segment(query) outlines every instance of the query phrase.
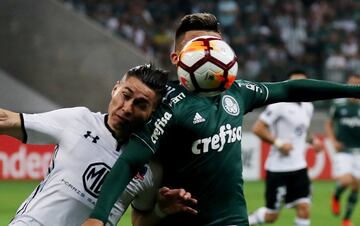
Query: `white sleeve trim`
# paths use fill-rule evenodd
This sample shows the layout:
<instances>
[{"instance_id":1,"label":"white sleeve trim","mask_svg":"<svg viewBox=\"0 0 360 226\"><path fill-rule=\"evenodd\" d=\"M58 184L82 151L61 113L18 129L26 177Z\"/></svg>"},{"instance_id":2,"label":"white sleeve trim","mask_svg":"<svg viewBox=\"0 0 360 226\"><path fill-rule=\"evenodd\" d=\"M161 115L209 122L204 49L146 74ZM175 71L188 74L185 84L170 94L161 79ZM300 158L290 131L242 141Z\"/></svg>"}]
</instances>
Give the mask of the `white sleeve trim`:
<instances>
[{"instance_id":1,"label":"white sleeve trim","mask_svg":"<svg viewBox=\"0 0 360 226\"><path fill-rule=\"evenodd\" d=\"M151 150L154 155L155 153L155 151L146 141L136 134L132 134L139 139Z\"/></svg>"},{"instance_id":2,"label":"white sleeve trim","mask_svg":"<svg viewBox=\"0 0 360 226\"><path fill-rule=\"evenodd\" d=\"M269 91L266 85L263 86L266 88L266 97L264 101L264 104L267 100L269 95Z\"/></svg>"}]
</instances>

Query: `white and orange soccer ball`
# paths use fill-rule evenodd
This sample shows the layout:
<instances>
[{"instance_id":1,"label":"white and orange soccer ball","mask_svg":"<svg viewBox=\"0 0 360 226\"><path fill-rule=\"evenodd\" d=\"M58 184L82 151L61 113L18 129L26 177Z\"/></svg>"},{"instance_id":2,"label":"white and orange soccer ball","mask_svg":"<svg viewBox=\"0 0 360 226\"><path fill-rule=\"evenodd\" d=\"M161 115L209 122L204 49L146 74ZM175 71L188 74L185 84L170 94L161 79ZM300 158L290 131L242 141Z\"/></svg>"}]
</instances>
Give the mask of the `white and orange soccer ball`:
<instances>
[{"instance_id":1,"label":"white and orange soccer ball","mask_svg":"<svg viewBox=\"0 0 360 226\"><path fill-rule=\"evenodd\" d=\"M177 72L180 83L188 90L204 96L213 96L219 94L230 87L236 79L238 68L237 58L233 50L225 41L220 38L212 36L200 36L188 42L180 52L179 55L179 60L177 64Z\"/></svg>"}]
</instances>

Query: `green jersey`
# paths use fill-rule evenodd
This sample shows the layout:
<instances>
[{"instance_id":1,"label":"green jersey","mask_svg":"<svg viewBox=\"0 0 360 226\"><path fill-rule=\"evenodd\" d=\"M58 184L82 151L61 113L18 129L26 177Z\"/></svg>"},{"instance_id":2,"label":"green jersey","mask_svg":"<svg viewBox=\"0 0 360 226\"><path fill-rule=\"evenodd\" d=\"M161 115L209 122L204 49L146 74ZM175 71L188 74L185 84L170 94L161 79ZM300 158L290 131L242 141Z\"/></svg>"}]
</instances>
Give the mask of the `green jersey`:
<instances>
[{"instance_id":1,"label":"green jersey","mask_svg":"<svg viewBox=\"0 0 360 226\"><path fill-rule=\"evenodd\" d=\"M360 102L354 102L347 100L342 102L335 102L331 107L330 112L330 116L333 123L333 127L336 139L342 143L344 147L342 151L347 152L360 151Z\"/></svg>"},{"instance_id":2,"label":"green jersey","mask_svg":"<svg viewBox=\"0 0 360 226\"><path fill-rule=\"evenodd\" d=\"M162 109L155 113L151 123L146 124L146 129L135 135L146 144L147 148L158 155L163 167L163 185L172 188L183 188L191 193L199 201L195 208L199 211L197 217L187 214L180 214L168 216L169 223L164 222L164 225L187 225L215 225L223 224L232 225L247 225L247 211L243 191L241 148L242 127L243 115L256 107L263 105L269 92L264 85L245 81L238 81L229 89L220 95L212 97L202 97L186 91L182 86L169 86L169 93Z\"/></svg>"},{"instance_id":3,"label":"green jersey","mask_svg":"<svg viewBox=\"0 0 360 226\"><path fill-rule=\"evenodd\" d=\"M172 188L185 188L199 202L195 207L198 211L198 215L180 214L169 216L164 220L163 225L170 226L182 225L193 226L215 226L224 225L248 226L247 212L243 189L241 149L243 115L255 108L267 104L279 102L290 102L309 101L339 97L360 97L360 87L307 79L309 80L292 80L276 83L259 83L244 81L236 81L230 88L220 95L212 97L201 97L189 92L177 83L170 83L167 96L152 118L142 130L133 134L123 152L114 165L103 184L101 192L91 217L105 222L113 204L124 190L129 181L139 168L155 155L160 159L164 167L163 185Z\"/></svg>"}]
</instances>

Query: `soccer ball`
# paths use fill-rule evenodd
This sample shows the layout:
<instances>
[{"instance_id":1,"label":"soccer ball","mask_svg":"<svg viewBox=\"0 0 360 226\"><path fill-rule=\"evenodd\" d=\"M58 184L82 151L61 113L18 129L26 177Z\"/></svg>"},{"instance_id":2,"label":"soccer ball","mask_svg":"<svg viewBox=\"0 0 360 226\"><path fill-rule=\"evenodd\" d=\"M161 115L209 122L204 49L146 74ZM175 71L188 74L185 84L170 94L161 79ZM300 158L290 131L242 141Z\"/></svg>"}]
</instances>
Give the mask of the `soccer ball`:
<instances>
[{"instance_id":1,"label":"soccer ball","mask_svg":"<svg viewBox=\"0 0 360 226\"><path fill-rule=\"evenodd\" d=\"M188 90L204 96L212 96L217 95L227 89L232 85L236 78L238 67L237 58L233 50L225 41L220 38L212 36L200 36L188 42L184 47L179 54L179 60L177 64L177 73L180 83Z\"/></svg>"}]
</instances>

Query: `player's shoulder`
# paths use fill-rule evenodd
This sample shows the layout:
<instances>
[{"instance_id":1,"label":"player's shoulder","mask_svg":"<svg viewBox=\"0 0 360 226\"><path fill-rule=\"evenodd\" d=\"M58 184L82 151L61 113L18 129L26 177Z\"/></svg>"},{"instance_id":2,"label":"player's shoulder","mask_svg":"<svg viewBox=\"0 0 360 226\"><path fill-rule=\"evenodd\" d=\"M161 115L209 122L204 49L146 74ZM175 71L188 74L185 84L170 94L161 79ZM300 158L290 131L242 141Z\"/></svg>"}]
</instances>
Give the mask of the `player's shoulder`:
<instances>
[{"instance_id":1,"label":"player's shoulder","mask_svg":"<svg viewBox=\"0 0 360 226\"><path fill-rule=\"evenodd\" d=\"M82 117L80 116L90 114L92 113L89 108L82 106L78 106L76 107L68 108L64 108L64 112L65 111L69 114L73 114L74 117Z\"/></svg>"},{"instance_id":2,"label":"player's shoulder","mask_svg":"<svg viewBox=\"0 0 360 226\"><path fill-rule=\"evenodd\" d=\"M302 105L307 108L310 109L314 109L314 104L311 102L303 102Z\"/></svg>"},{"instance_id":3,"label":"player's shoulder","mask_svg":"<svg viewBox=\"0 0 360 226\"><path fill-rule=\"evenodd\" d=\"M169 81L166 86L166 93L163 99L162 103L166 105L166 106L171 108L174 106L184 102L191 94L190 92L186 90L186 88L181 85L180 85L179 81L175 80L177 81Z\"/></svg>"},{"instance_id":4,"label":"player's shoulder","mask_svg":"<svg viewBox=\"0 0 360 226\"><path fill-rule=\"evenodd\" d=\"M265 111L263 112L267 112L269 111L274 112L276 111L281 113L282 112L286 109L290 107L291 103L281 102L277 102L279 103L274 103L266 106Z\"/></svg>"},{"instance_id":5,"label":"player's shoulder","mask_svg":"<svg viewBox=\"0 0 360 226\"><path fill-rule=\"evenodd\" d=\"M79 107L66 108L63 110L67 113L66 114L70 115L73 119L81 121L84 120L89 120L89 119L101 117L103 114L100 112L94 112L89 109L89 108L82 106L77 106Z\"/></svg>"},{"instance_id":6,"label":"player's shoulder","mask_svg":"<svg viewBox=\"0 0 360 226\"><path fill-rule=\"evenodd\" d=\"M348 103L346 98L337 98L339 99L335 99L331 102L331 106L334 108L341 108L346 106L347 104Z\"/></svg>"},{"instance_id":7,"label":"player's shoulder","mask_svg":"<svg viewBox=\"0 0 360 226\"><path fill-rule=\"evenodd\" d=\"M263 83L251 81L240 79L237 80L236 79L232 87L232 88L236 88L241 89L248 92L258 92L262 93L263 92L267 92L267 88L266 87Z\"/></svg>"},{"instance_id":8,"label":"player's shoulder","mask_svg":"<svg viewBox=\"0 0 360 226\"><path fill-rule=\"evenodd\" d=\"M78 107L72 107L56 109L48 112L44 112L44 114L56 114L64 116L71 116L75 117L80 114L85 114L90 112L90 110L88 108L80 106L76 106Z\"/></svg>"}]
</instances>

